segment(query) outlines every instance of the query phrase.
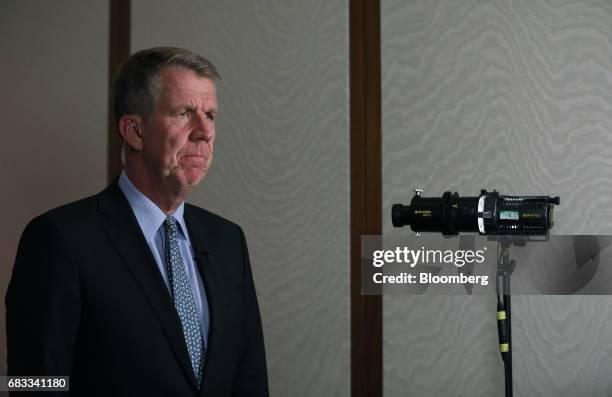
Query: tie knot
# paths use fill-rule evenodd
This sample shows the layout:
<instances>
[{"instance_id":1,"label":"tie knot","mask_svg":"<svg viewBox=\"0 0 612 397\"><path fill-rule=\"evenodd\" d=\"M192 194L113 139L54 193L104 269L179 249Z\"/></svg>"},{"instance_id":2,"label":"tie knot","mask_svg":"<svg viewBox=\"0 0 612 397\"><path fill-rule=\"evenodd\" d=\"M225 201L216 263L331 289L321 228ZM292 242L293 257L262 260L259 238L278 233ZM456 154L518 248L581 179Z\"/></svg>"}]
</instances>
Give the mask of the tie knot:
<instances>
[{"instance_id":1,"label":"tie knot","mask_svg":"<svg viewBox=\"0 0 612 397\"><path fill-rule=\"evenodd\" d=\"M164 226L166 230L171 232L176 233L177 229L177 221L174 217L170 216L166 218L164 222Z\"/></svg>"}]
</instances>

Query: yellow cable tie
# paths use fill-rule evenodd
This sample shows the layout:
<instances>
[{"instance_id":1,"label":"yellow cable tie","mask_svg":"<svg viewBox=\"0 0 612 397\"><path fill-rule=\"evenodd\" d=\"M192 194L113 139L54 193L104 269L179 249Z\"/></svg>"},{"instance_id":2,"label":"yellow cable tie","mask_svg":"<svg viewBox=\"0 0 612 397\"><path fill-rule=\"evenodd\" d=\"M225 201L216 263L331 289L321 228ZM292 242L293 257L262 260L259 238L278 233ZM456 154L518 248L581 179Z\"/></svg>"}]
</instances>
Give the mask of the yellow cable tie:
<instances>
[{"instance_id":1,"label":"yellow cable tie","mask_svg":"<svg viewBox=\"0 0 612 397\"><path fill-rule=\"evenodd\" d=\"M509 350L509 344L507 343L503 343L505 344L500 344L500 350L502 353L510 351Z\"/></svg>"},{"instance_id":2,"label":"yellow cable tie","mask_svg":"<svg viewBox=\"0 0 612 397\"><path fill-rule=\"evenodd\" d=\"M506 312L504 311L498 311L497 314L497 319L500 320L506 320Z\"/></svg>"}]
</instances>

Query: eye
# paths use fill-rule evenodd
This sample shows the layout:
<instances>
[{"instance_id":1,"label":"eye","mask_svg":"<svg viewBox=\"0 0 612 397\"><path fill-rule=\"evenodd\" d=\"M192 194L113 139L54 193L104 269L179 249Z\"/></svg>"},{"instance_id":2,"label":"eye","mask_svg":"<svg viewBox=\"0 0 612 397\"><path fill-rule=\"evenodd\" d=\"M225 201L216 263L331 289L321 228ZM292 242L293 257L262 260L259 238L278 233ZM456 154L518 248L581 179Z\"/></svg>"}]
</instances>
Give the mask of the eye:
<instances>
[{"instance_id":1,"label":"eye","mask_svg":"<svg viewBox=\"0 0 612 397\"><path fill-rule=\"evenodd\" d=\"M205 115L208 120L213 121L215 120L215 114L216 113L208 111L210 112L206 112Z\"/></svg>"},{"instance_id":2,"label":"eye","mask_svg":"<svg viewBox=\"0 0 612 397\"><path fill-rule=\"evenodd\" d=\"M181 118L185 118L189 117L189 112L186 110L182 110L184 111L181 111L176 115Z\"/></svg>"}]
</instances>

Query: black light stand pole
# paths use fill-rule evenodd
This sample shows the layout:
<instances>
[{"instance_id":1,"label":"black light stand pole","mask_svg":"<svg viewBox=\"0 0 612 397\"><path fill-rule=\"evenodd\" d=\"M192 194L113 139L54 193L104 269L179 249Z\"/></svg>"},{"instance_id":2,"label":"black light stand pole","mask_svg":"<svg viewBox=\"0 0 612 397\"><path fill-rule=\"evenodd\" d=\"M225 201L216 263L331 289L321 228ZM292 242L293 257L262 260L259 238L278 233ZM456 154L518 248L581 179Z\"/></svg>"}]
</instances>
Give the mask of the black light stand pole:
<instances>
[{"instance_id":1,"label":"black light stand pole","mask_svg":"<svg viewBox=\"0 0 612 397\"><path fill-rule=\"evenodd\" d=\"M513 397L512 357L511 313L510 276L516 264L515 260L509 260L509 248L512 242L500 236L499 244L501 247L501 252L498 258L498 264L496 285L497 293L497 313L498 327L499 345L505 371L505 397ZM501 277L502 281L502 298L500 298L500 287L499 282Z\"/></svg>"}]
</instances>

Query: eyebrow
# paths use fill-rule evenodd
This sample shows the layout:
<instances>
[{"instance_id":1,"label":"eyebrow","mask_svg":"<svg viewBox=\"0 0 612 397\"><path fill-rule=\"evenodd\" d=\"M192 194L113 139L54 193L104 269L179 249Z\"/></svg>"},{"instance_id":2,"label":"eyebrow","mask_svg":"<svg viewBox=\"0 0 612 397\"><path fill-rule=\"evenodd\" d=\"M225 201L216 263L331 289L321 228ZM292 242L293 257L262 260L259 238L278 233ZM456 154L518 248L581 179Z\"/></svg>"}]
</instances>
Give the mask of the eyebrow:
<instances>
[{"instance_id":1,"label":"eyebrow","mask_svg":"<svg viewBox=\"0 0 612 397\"><path fill-rule=\"evenodd\" d=\"M181 110L194 111L196 110L196 106L192 104L183 103L174 107L171 107L171 112L173 113L177 112ZM216 117L218 116L219 112L218 108L208 108L203 110L204 115L205 114L211 114Z\"/></svg>"},{"instance_id":2,"label":"eyebrow","mask_svg":"<svg viewBox=\"0 0 612 397\"><path fill-rule=\"evenodd\" d=\"M190 102L180 102L176 105L171 107L175 109L193 109L196 107L195 104L194 104Z\"/></svg>"},{"instance_id":3,"label":"eyebrow","mask_svg":"<svg viewBox=\"0 0 612 397\"><path fill-rule=\"evenodd\" d=\"M171 104L171 108L176 109L194 109L197 107L196 104L195 104L191 102L179 102L178 104L173 106ZM217 110L217 108L213 108L209 107L206 111L212 111L216 112Z\"/></svg>"}]
</instances>

